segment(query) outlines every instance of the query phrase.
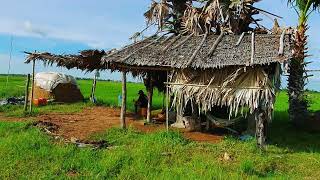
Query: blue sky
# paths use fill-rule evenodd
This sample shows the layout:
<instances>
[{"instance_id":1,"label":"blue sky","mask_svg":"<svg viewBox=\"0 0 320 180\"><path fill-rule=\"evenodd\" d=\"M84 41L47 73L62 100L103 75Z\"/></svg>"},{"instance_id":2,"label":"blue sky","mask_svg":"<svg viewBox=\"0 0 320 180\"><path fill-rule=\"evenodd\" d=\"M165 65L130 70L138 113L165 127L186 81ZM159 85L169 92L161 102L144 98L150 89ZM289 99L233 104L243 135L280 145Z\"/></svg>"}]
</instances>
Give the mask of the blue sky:
<instances>
[{"instance_id":1,"label":"blue sky","mask_svg":"<svg viewBox=\"0 0 320 180\"><path fill-rule=\"evenodd\" d=\"M7 73L10 50L10 40L13 36L12 66L11 73L21 74L30 72L31 66L23 64L24 58L22 51L47 51L55 53L76 53L81 50L91 48L107 49L118 48L131 42L128 39L131 35L145 27L145 23L143 13L149 6L151 0L118 0L114 1L98 0L56 0L52 1L36 0L20 1L22 0L0 0L1 4L0 9L0 73ZM296 26L297 18L295 11L291 8L287 7L286 1L280 0L264 0L256 5L261 8L279 15L284 18L278 22L283 26ZM320 57L319 53L320 35L318 31L320 27L319 21L320 15L315 13L310 19L310 25L309 54L314 55L308 59L314 62L307 68L312 69L320 69ZM320 73L314 73L314 77L310 78L309 88L320 90ZM64 68L46 67L41 64L37 64L36 71L56 71L65 72ZM119 73L101 72L103 78L119 80ZM91 74L86 74L77 70L67 71L68 74L79 76L91 77ZM264 17L263 25L271 27L273 23L271 19Z\"/></svg>"}]
</instances>

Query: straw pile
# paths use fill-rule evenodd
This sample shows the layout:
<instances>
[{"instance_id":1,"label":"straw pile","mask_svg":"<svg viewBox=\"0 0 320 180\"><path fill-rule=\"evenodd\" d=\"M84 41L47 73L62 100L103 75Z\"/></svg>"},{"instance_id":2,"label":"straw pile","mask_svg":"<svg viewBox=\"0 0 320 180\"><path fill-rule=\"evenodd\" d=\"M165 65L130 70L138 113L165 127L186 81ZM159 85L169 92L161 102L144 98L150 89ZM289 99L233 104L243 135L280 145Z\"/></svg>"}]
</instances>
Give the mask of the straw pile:
<instances>
[{"instance_id":1,"label":"straw pile","mask_svg":"<svg viewBox=\"0 0 320 180\"><path fill-rule=\"evenodd\" d=\"M77 86L72 84L64 84L60 83L54 90L53 88L52 92L51 92L41 88L42 87L36 86L34 88L34 99L44 98L49 100L53 100L56 102L61 102L70 103L82 101L84 98L82 94ZM30 98L31 100L31 96L30 94Z\"/></svg>"},{"instance_id":2,"label":"straw pile","mask_svg":"<svg viewBox=\"0 0 320 180\"><path fill-rule=\"evenodd\" d=\"M67 84L61 83L54 89L53 89L52 93L54 94L54 98L56 102L65 102L69 103L83 101L84 98L82 94L77 86L73 84Z\"/></svg>"}]
</instances>

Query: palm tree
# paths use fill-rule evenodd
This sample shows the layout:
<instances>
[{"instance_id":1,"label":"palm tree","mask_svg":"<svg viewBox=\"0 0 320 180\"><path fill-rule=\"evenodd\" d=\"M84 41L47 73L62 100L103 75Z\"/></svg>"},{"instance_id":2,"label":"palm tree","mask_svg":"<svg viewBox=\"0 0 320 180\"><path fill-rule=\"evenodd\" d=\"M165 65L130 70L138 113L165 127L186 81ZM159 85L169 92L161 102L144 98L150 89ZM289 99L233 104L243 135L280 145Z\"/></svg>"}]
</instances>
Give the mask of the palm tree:
<instances>
[{"instance_id":1,"label":"palm tree","mask_svg":"<svg viewBox=\"0 0 320 180\"><path fill-rule=\"evenodd\" d=\"M299 17L299 20L297 30L295 34L294 54L289 64L288 92L289 98L289 117L292 122L297 126L301 126L305 125L305 119L308 119L309 114L308 111L308 103L304 92L305 82L307 77L305 73L305 65L306 67L305 59L307 55L307 37L306 32L308 28L307 22L309 17L315 10L319 9L320 0L288 0L288 3L294 7Z\"/></svg>"},{"instance_id":2,"label":"palm tree","mask_svg":"<svg viewBox=\"0 0 320 180\"><path fill-rule=\"evenodd\" d=\"M261 13L262 14L268 14L273 16L277 16L256 7L253 5L261 0L157 0L159 1L153 0L149 10L145 14L148 24L156 24L158 27L158 32L168 31L176 34L178 39L180 35L189 35L186 39L192 36L204 35L204 40L208 34L220 34L219 38L226 34L243 34L246 32L253 32L255 31L263 33L269 32L265 28L258 23L260 19L255 19L254 15ZM256 119L262 128L257 128L257 137L265 137L265 120L261 115L263 110L261 108L257 108L256 115L257 113ZM263 147L265 138L259 138L258 142L259 146ZM255 29L249 26L255 24L257 28Z\"/></svg>"},{"instance_id":3,"label":"palm tree","mask_svg":"<svg viewBox=\"0 0 320 180\"><path fill-rule=\"evenodd\" d=\"M177 34L185 34L192 33L198 35L198 34L211 33L220 34L221 30L236 34L240 34L244 32L252 31L253 29L248 26L255 23L259 27L258 20L253 18L253 16L261 12L273 15L275 15L254 7L253 4L261 0L161 0L158 2L153 0L150 8L145 14L148 23L155 23L161 31L165 29L176 33ZM193 5L195 1L202 4L197 6Z\"/></svg>"}]
</instances>

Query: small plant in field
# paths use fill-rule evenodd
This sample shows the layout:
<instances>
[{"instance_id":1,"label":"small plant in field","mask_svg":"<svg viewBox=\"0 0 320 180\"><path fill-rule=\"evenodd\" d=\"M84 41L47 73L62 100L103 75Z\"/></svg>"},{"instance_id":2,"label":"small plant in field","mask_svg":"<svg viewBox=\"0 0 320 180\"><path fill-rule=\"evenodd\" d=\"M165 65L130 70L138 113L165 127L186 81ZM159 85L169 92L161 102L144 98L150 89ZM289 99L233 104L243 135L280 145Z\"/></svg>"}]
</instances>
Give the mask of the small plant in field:
<instances>
[{"instance_id":1,"label":"small plant in field","mask_svg":"<svg viewBox=\"0 0 320 180\"><path fill-rule=\"evenodd\" d=\"M254 164L253 161L249 160L244 160L240 165L240 172L248 175L254 175L256 172L254 168Z\"/></svg>"}]
</instances>

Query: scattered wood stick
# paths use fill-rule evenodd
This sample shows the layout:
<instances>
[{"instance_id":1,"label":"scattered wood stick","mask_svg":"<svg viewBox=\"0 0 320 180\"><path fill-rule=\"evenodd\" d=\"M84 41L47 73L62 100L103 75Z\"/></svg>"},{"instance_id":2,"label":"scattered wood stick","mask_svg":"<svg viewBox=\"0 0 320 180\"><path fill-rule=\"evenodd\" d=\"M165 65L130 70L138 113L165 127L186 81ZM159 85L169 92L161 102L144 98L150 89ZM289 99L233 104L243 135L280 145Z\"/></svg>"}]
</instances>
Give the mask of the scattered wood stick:
<instances>
[{"instance_id":1,"label":"scattered wood stick","mask_svg":"<svg viewBox=\"0 0 320 180\"><path fill-rule=\"evenodd\" d=\"M181 34L180 34L174 38L163 50L164 51L168 50L177 40L181 38Z\"/></svg>"},{"instance_id":2,"label":"scattered wood stick","mask_svg":"<svg viewBox=\"0 0 320 180\"><path fill-rule=\"evenodd\" d=\"M240 37L238 41L237 42L236 46L239 46L243 39L245 35L245 32L243 32Z\"/></svg>"},{"instance_id":3,"label":"scattered wood stick","mask_svg":"<svg viewBox=\"0 0 320 180\"><path fill-rule=\"evenodd\" d=\"M124 58L120 61L125 61L126 60L136 53L152 45L157 42L162 38L164 38L162 37L166 35L163 35L161 36L155 40L140 48L135 51L127 56L127 57Z\"/></svg>"},{"instance_id":4,"label":"scattered wood stick","mask_svg":"<svg viewBox=\"0 0 320 180\"><path fill-rule=\"evenodd\" d=\"M119 53L120 52L136 45L142 43L151 39L157 36L158 33L155 34L141 41L136 42L130 45L124 47L118 51L116 51L112 53L111 53L103 58L104 59L108 58L114 55Z\"/></svg>"},{"instance_id":5,"label":"scattered wood stick","mask_svg":"<svg viewBox=\"0 0 320 180\"><path fill-rule=\"evenodd\" d=\"M285 31L284 29L280 37L280 45L278 54L279 56L283 56L284 52L284 41L286 29Z\"/></svg>"},{"instance_id":6,"label":"scattered wood stick","mask_svg":"<svg viewBox=\"0 0 320 180\"><path fill-rule=\"evenodd\" d=\"M212 56L216 49L218 45L222 39L224 35L224 32L221 32L221 33L214 43L210 50L209 51L208 56Z\"/></svg>"},{"instance_id":7,"label":"scattered wood stick","mask_svg":"<svg viewBox=\"0 0 320 180\"><path fill-rule=\"evenodd\" d=\"M181 46L187 41L195 34L192 33L183 40L175 46L172 48L175 49Z\"/></svg>"},{"instance_id":8,"label":"scattered wood stick","mask_svg":"<svg viewBox=\"0 0 320 180\"><path fill-rule=\"evenodd\" d=\"M168 36L165 40L160 43L160 44L164 44L172 38L175 34L171 34L173 35Z\"/></svg>"},{"instance_id":9,"label":"scattered wood stick","mask_svg":"<svg viewBox=\"0 0 320 180\"><path fill-rule=\"evenodd\" d=\"M251 59L250 63L253 64L254 63L255 49L255 34L256 33L252 32L251 45Z\"/></svg>"},{"instance_id":10,"label":"scattered wood stick","mask_svg":"<svg viewBox=\"0 0 320 180\"><path fill-rule=\"evenodd\" d=\"M206 33L203 38L201 42L194 52L193 54L186 65L187 66L189 66L192 62L198 53L205 42L207 38L208 34L209 33Z\"/></svg>"}]
</instances>

